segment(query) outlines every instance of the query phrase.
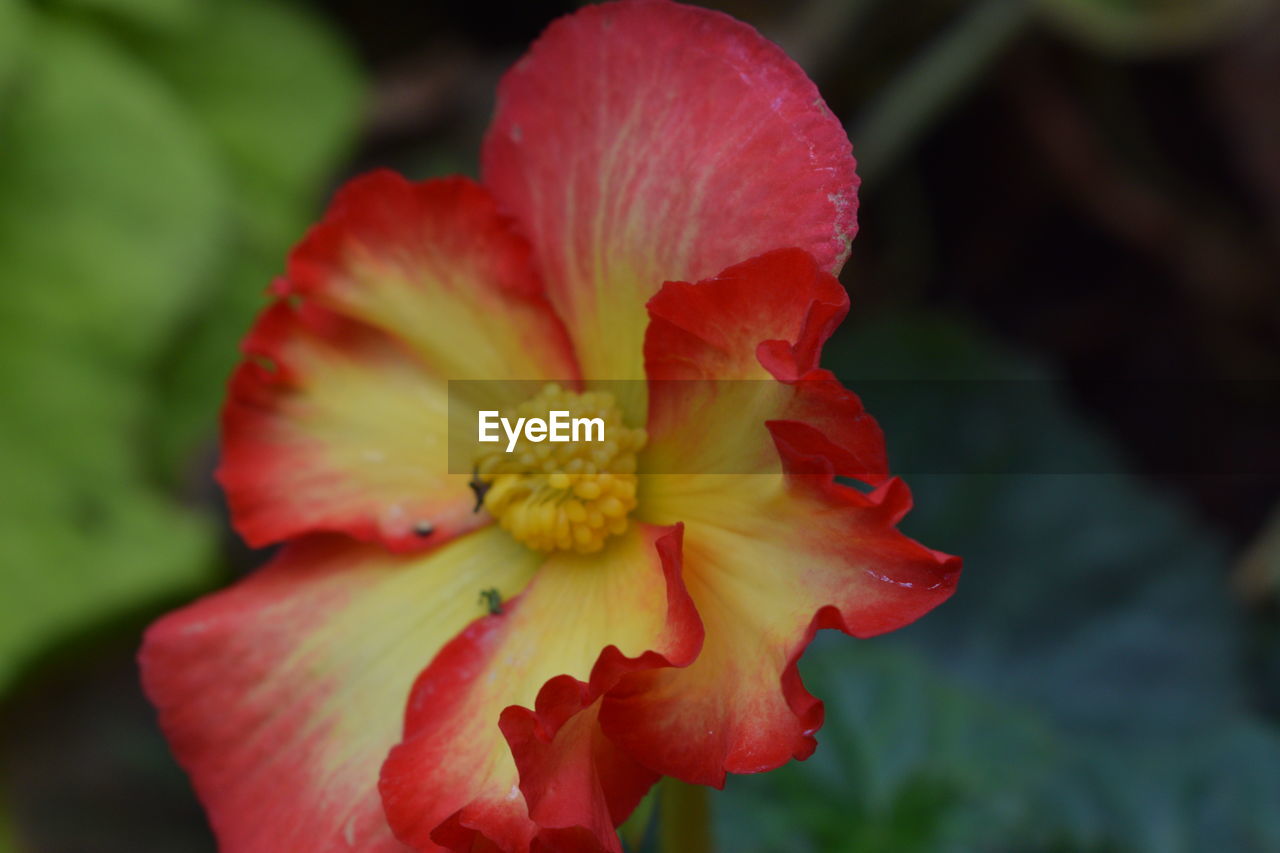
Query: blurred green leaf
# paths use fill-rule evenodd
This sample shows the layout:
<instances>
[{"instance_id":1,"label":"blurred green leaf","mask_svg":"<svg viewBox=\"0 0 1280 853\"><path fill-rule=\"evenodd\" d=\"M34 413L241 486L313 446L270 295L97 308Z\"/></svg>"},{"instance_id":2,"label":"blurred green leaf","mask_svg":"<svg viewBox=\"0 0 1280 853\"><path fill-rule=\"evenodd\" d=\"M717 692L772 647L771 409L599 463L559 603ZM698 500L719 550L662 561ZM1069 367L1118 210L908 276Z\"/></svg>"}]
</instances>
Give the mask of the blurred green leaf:
<instances>
[{"instance_id":1,"label":"blurred green leaf","mask_svg":"<svg viewBox=\"0 0 1280 853\"><path fill-rule=\"evenodd\" d=\"M208 577L213 530L205 517L179 506L143 476L143 418L150 404L146 378L159 347L208 283L208 271L225 240L226 194L211 148L164 86L94 29L44 18L31 27L30 61L6 112L0 143L0 261L5 278L0 307L6 334L0 342L0 389L7 409L0 423L0 465L7 483L0 497L0 564L5 567L5 594L0 603L0 692L8 687L30 656L59 639L150 600L193 588Z\"/></svg>"},{"instance_id":2,"label":"blurred green leaf","mask_svg":"<svg viewBox=\"0 0 1280 853\"><path fill-rule=\"evenodd\" d=\"M326 179L353 138L362 88L353 60L342 43L316 19L289 4L275 0L224 0L204 6L197 27L185 37L152 42L145 53L158 71L166 76L217 142L222 155L230 162L245 216L253 221L261 204L273 205L276 193L301 194L310 202L318 181Z\"/></svg>"},{"instance_id":3,"label":"blurred green leaf","mask_svg":"<svg viewBox=\"0 0 1280 853\"><path fill-rule=\"evenodd\" d=\"M148 600L192 590L209 578L212 526L196 513L180 508L138 475L137 425L144 401L143 391L128 375L75 349L17 330L5 338L0 353L0 384L8 411L0 426L0 466L6 473L6 488L0 494L0 564L5 567L5 594L0 603L0 692L7 688L29 657L59 639L94 627L99 619L129 610Z\"/></svg>"},{"instance_id":4,"label":"blurred green leaf","mask_svg":"<svg viewBox=\"0 0 1280 853\"><path fill-rule=\"evenodd\" d=\"M145 29L166 33L170 33L188 28L194 24L200 10L208 0L55 0L58 4L66 8L105 14Z\"/></svg>"},{"instance_id":5,"label":"blurred green leaf","mask_svg":"<svg viewBox=\"0 0 1280 853\"><path fill-rule=\"evenodd\" d=\"M1036 811L1037 797L1043 795L1057 756L1048 731L1033 714L1001 705L945 679L917 655L876 642L857 642L823 635L805 658L804 673L807 686L826 701L828 717L816 755L804 764L793 764L769 774L731 778L716 830L723 849L750 851L813 851L817 853L904 853L978 849L978 841L1018 836L1027 849L1053 832Z\"/></svg>"},{"instance_id":6,"label":"blurred green leaf","mask_svg":"<svg viewBox=\"0 0 1280 853\"><path fill-rule=\"evenodd\" d=\"M26 0L0 0L0 109L1 111L11 84L11 77L20 66L24 53L27 24L27 11L23 4Z\"/></svg>"},{"instance_id":7,"label":"blurred green leaf","mask_svg":"<svg viewBox=\"0 0 1280 853\"><path fill-rule=\"evenodd\" d=\"M121 365L138 363L156 351L175 319L187 311L208 282L206 272L223 243L223 185L208 145L171 95L136 62L90 30L47 23L33 28L30 70L8 107L0 148L0 252L7 284L0 302L0 319L7 325L32 325Z\"/></svg>"}]
</instances>

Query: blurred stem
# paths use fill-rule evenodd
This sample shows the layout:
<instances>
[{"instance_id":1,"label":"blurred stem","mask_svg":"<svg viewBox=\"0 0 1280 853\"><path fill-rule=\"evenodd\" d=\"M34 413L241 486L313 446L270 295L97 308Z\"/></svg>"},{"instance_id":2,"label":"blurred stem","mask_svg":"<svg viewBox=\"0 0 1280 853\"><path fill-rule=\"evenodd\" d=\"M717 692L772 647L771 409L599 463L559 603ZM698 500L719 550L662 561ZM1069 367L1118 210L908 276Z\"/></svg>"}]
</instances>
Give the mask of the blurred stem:
<instances>
[{"instance_id":1,"label":"blurred stem","mask_svg":"<svg viewBox=\"0 0 1280 853\"><path fill-rule=\"evenodd\" d=\"M923 49L865 108L852 133L859 170L865 186L885 177L902 157L909 153L924 131L935 122L970 88L1030 19L1032 0L975 0L957 22Z\"/></svg>"},{"instance_id":2,"label":"blurred stem","mask_svg":"<svg viewBox=\"0 0 1280 853\"><path fill-rule=\"evenodd\" d=\"M856 39L858 29L871 12L885 0L811 0L799 7L785 28L777 32L775 40L813 79L824 77L831 60Z\"/></svg>"},{"instance_id":3,"label":"blurred stem","mask_svg":"<svg viewBox=\"0 0 1280 853\"><path fill-rule=\"evenodd\" d=\"M656 786L644 797L631 815L619 828L619 834L625 849L631 853L640 853L644 848L646 839L653 820L658 789Z\"/></svg>"},{"instance_id":4,"label":"blurred stem","mask_svg":"<svg viewBox=\"0 0 1280 853\"><path fill-rule=\"evenodd\" d=\"M691 785L673 778L665 778L661 781L658 796L659 804L658 853L709 853L713 850L711 824L711 816L708 787L698 785Z\"/></svg>"},{"instance_id":5,"label":"blurred stem","mask_svg":"<svg viewBox=\"0 0 1280 853\"><path fill-rule=\"evenodd\" d=\"M2 803L0 804L0 853L18 853L19 846L8 814Z\"/></svg>"}]
</instances>

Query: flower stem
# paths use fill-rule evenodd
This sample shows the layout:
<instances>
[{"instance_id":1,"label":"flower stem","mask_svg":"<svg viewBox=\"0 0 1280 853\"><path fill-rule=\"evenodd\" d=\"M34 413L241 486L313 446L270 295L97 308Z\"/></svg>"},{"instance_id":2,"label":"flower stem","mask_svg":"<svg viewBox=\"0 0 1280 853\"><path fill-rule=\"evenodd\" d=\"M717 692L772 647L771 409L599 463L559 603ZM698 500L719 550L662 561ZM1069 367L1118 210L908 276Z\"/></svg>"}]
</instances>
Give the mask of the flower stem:
<instances>
[{"instance_id":1,"label":"flower stem","mask_svg":"<svg viewBox=\"0 0 1280 853\"><path fill-rule=\"evenodd\" d=\"M654 788L642 800L627 820L619 827L618 832L623 845L623 849L629 853L645 853L648 849L646 841L652 828L658 789Z\"/></svg>"},{"instance_id":2,"label":"flower stem","mask_svg":"<svg viewBox=\"0 0 1280 853\"><path fill-rule=\"evenodd\" d=\"M2 806L0 806L0 853L19 853L20 848L14 831L11 823L7 815Z\"/></svg>"},{"instance_id":3,"label":"flower stem","mask_svg":"<svg viewBox=\"0 0 1280 853\"><path fill-rule=\"evenodd\" d=\"M691 785L673 778L664 778L660 784L658 808L659 822L658 833L658 853L709 853L713 850L710 801L707 786Z\"/></svg>"}]
</instances>

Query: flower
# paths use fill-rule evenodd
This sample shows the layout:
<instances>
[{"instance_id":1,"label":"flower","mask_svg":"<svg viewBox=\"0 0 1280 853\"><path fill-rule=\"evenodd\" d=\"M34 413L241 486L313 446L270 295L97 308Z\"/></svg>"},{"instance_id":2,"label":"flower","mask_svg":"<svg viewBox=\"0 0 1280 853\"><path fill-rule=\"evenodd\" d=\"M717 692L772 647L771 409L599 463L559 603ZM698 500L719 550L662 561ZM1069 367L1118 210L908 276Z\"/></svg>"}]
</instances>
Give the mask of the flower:
<instances>
[{"instance_id":1,"label":"flower","mask_svg":"<svg viewBox=\"0 0 1280 853\"><path fill-rule=\"evenodd\" d=\"M849 307L836 273L854 235L857 180L847 138L809 80L779 49L726 15L658 0L622 0L557 20L504 78L483 152L484 185L459 178L412 183L386 171L352 180L292 254L229 385L220 473L237 529L254 546L285 543L266 568L153 624L140 654L144 685L226 851L619 850L615 829L660 775L719 786L727 773L759 772L812 753L823 705L803 688L795 663L819 627L867 637L909 623L951 595L960 562L915 543L894 528L911 502L904 484L888 475L881 433L855 397L818 366L820 350ZM492 400L492 408L598 413L616 440L606 449L570 443L536 457L537 471L496 455L477 458L474 476L448 471L449 380L479 380L479 389L536 379L530 401ZM647 378L647 394L610 393L604 380ZM860 478L869 492L837 483L836 476Z\"/></svg>"}]
</instances>

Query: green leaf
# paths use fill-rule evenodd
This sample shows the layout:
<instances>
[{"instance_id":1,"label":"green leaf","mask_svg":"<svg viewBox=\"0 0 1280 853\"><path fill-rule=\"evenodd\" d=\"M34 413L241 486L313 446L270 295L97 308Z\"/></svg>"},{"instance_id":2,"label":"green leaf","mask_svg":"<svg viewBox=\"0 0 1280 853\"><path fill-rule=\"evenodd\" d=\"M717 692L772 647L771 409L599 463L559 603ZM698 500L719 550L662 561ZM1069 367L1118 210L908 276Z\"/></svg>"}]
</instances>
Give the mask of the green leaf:
<instances>
[{"instance_id":1,"label":"green leaf","mask_svg":"<svg viewBox=\"0 0 1280 853\"><path fill-rule=\"evenodd\" d=\"M3 115L3 106L9 92L13 76L20 67L24 57L27 23L27 11L24 4L25 0L0 0L0 115Z\"/></svg>"},{"instance_id":2,"label":"green leaf","mask_svg":"<svg viewBox=\"0 0 1280 853\"><path fill-rule=\"evenodd\" d=\"M55 0L59 5L68 9L81 10L113 17L144 29L167 34L190 28L194 24L199 13L206 0Z\"/></svg>"},{"instance_id":3,"label":"green leaf","mask_svg":"<svg viewBox=\"0 0 1280 853\"><path fill-rule=\"evenodd\" d=\"M975 849L974 841L1017 834L1028 846L1052 833L1036 812L1038 797L1046 791L1058 756L1048 731L1033 714L1001 706L939 675L919 656L879 642L857 642L825 635L817 641L802 665L807 686L827 702L828 720L814 758L761 776L730 777L726 803L718 802L718 837L724 849L751 851L793 850L904 853Z\"/></svg>"},{"instance_id":4,"label":"green leaf","mask_svg":"<svg viewBox=\"0 0 1280 853\"><path fill-rule=\"evenodd\" d=\"M327 179L354 136L362 87L352 59L342 43L315 18L286 3L269 0L221 0L203 7L198 27L185 37L154 42L145 49L152 64L167 77L217 142L237 179L238 199L247 218L252 221L260 204L274 205L272 197L281 192L312 197L320 181Z\"/></svg>"},{"instance_id":5,"label":"green leaf","mask_svg":"<svg viewBox=\"0 0 1280 853\"><path fill-rule=\"evenodd\" d=\"M208 579L214 530L205 516L180 506L144 476L144 422L151 401L146 379L159 347L199 296L223 239L227 208L221 177L205 141L164 86L99 34L76 25L43 20L32 26L30 61L4 117L0 146L0 264L6 283L0 294L0 396L6 403L0 424L0 466L7 486L0 493L0 564L5 567L5 595L0 598L0 693L11 685L29 658L61 639L147 602L193 589Z\"/></svg>"},{"instance_id":6,"label":"green leaf","mask_svg":"<svg viewBox=\"0 0 1280 853\"><path fill-rule=\"evenodd\" d=\"M5 567L5 594L0 600L0 694L20 675L25 661L54 642L149 601L195 589L209 578L213 526L203 516L179 506L138 475L137 425L146 397L134 377L71 347L18 329L5 338L0 353L0 384L6 404L6 417L0 423L0 469L5 470L6 488L0 492L0 564Z\"/></svg>"},{"instance_id":7,"label":"green leaf","mask_svg":"<svg viewBox=\"0 0 1280 853\"><path fill-rule=\"evenodd\" d=\"M136 364L154 353L176 318L189 310L208 281L207 273L222 243L224 188L207 143L166 90L131 59L93 33L78 28L46 24L34 28L31 68L7 109L0 147L0 251L7 286L0 302L0 318L7 326L29 324L122 364Z\"/></svg>"}]
</instances>

